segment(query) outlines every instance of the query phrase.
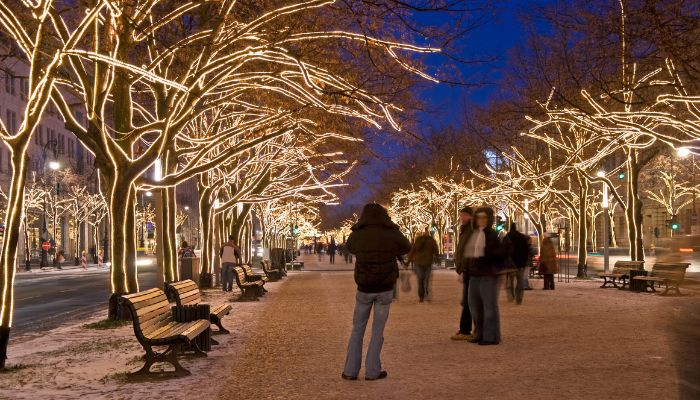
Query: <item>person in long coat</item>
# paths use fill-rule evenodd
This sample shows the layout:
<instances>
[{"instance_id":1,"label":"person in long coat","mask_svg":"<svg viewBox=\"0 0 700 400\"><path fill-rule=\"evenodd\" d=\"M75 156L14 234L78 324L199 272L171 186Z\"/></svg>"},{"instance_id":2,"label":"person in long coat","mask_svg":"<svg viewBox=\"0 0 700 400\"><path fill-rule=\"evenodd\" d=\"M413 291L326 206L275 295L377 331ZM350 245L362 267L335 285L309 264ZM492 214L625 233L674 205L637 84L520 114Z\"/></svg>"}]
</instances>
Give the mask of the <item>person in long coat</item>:
<instances>
[{"instance_id":1,"label":"person in long coat","mask_svg":"<svg viewBox=\"0 0 700 400\"><path fill-rule=\"evenodd\" d=\"M408 255L408 263L413 262L415 267L415 272L417 276L419 301L423 302L426 294L428 294L430 289L429 286L432 270L432 266L435 256L439 254L438 246L433 237L428 234L428 232L425 232L417 237Z\"/></svg>"},{"instance_id":2,"label":"person in long coat","mask_svg":"<svg viewBox=\"0 0 700 400\"><path fill-rule=\"evenodd\" d=\"M541 243L539 263L539 270L544 278L544 290L555 290L554 278L554 274L559 273L558 264L555 246L549 235L545 234Z\"/></svg>"}]
</instances>

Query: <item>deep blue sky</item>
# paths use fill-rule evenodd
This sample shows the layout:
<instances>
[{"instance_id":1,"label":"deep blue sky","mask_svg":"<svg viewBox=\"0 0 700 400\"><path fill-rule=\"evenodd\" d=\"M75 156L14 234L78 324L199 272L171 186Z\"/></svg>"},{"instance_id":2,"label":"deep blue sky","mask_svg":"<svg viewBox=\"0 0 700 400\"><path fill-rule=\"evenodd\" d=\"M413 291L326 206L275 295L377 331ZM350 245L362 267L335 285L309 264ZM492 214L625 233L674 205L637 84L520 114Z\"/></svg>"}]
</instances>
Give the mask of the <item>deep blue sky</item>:
<instances>
[{"instance_id":1,"label":"deep blue sky","mask_svg":"<svg viewBox=\"0 0 700 400\"><path fill-rule=\"evenodd\" d=\"M500 2L485 16L481 24L474 30L467 34L458 47L462 49L459 56L468 60L490 60L479 64L455 64L451 60L438 56L428 61L431 68L440 67L439 63L452 63L458 67L462 76L453 79L478 84L476 87L454 86L445 84L436 84L417 94L426 104L430 111L419 115L418 133L446 126L459 121L465 107L486 105L490 97L498 90L499 71L508 65L508 51L523 42L526 31L518 17L527 7L531 8L534 4L541 5L554 2L556 0L539 0L533 1L516 0ZM406 150L401 146L396 144L395 135L379 134L380 138L388 138L369 144L373 151L379 155L380 159L371 159L367 165L362 166L358 177L349 183L356 190L342 199L343 205L337 211L347 215L364 203L376 200L371 197L372 187L379 184L379 173L390 165L392 160ZM426 23L431 23L431 17L437 23L441 22L441 16L421 16Z\"/></svg>"}]
</instances>

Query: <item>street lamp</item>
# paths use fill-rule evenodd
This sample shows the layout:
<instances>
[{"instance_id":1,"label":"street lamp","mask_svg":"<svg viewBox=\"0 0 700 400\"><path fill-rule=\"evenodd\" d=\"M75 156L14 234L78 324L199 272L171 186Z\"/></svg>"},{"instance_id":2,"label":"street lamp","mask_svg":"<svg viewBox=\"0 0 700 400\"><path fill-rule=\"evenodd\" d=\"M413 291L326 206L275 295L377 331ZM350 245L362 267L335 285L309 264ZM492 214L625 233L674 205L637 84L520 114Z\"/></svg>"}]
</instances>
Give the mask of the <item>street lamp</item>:
<instances>
[{"instance_id":1,"label":"street lamp","mask_svg":"<svg viewBox=\"0 0 700 400\"><path fill-rule=\"evenodd\" d=\"M43 147L43 156L45 168L47 167L54 172L60 168L60 164L57 160L56 152L57 142L56 140L49 140ZM48 251L44 249L43 242L48 240L47 221L46 223L47 217L46 207L48 191L45 191L46 195L44 196L43 209L42 238L40 268L46 268L48 265ZM50 161L49 159L47 149L50 144L52 155ZM55 217L54 220L54 232L56 228L55 225ZM29 265L25 269L30 270ZM55 174L54 179L55 181ZM55 244L55 237L54 242Z\"/></svg>"},{"instance_id":2,"label":"street lamp","mask_svg":"<svg viewBox=\"0 0 700 400\"><path fill-rule=\"evenodd\" d=\"M610 227L608 210L609 206L608 195L608 190L607 183L603 180L603 193L602 204L604 215L604 228L603 232L604 250L604 272L607 273L609 272L609 234ZM596 175L600 178L605 178L605 171L599 171Z\"/></svg>"}]
</instances>

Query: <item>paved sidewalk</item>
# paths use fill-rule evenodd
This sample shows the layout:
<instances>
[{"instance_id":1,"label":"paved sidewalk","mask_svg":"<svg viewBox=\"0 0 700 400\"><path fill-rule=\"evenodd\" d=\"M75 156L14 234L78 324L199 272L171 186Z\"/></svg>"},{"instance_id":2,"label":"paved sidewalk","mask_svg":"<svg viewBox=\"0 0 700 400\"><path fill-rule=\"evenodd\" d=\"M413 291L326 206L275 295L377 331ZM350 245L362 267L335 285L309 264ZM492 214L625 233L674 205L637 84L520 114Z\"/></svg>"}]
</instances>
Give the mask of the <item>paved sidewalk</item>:
<instances>
[{"instance_id":1,"label":"paved sidewalk","mask_svg":"<svg viewBox=\"0 0 700 400\"><path fill-rule=\"evenodd\" d=\"M558 282L556 291L527 291L522 307L501 299L502 345L485 347L449 339L458 324L461 287L453 270L435 270L432 302L418 304L414 277L411 292L403 293L391 309L382 359L389 376L385 381L345 381L340 378L352 317L355 289L351 272L292 271L284 280L268 284L270 292L258 302L236 302L224 322L232 334L217 336L220 343L204 358L186 358L181 361L193 374L186 378L134 380L127 373L141 367L143 351L135 340L131 324L102 332L81 326L104 318L104 310L88 319L50 331L38 331L23 338L13 338L8 363L21 366L0 376L0 399L141 399L154 397L173 399L365 399L396 400L415 399L567 399L700 399L700 296L693 292L684 297L669 297L598 288L599 281ZM204 291L204 300L212 305L235 300L239 296L213 289ZM533 287L541 289L542 280L533 280Z\"/></svg>"},{"instance_id":2,"label":"paved sidewalk","mask_svg":"<svg viewBox=\"0 0 700 400\"><path fill-rule=\"evenodd\" d=\"M555 291L532 290L526 293L524 306L516 306L501 299L503 342L500 346L484 347L448 339L456 330L459 313L460 286L453 271L437 270L434 278L432 303L418 304L415 293L402 293L399 301L391 306L382 361L390 377L383 381L344 381L340 378L352 316L354 289L352 274L348 272L326 273L309 272L292 274L262 313L246 346L247 351L223 367L228 374L218 398L225 399L425 399L616 399L620 398L653 399L700 398L697 357L700 297L671 298L598 288L599 282L583 281L559 285ZM541 288L542 281L535 281L533 286ZM251 384L251 376L260 384Z\"/></svg>"}]
</instances>

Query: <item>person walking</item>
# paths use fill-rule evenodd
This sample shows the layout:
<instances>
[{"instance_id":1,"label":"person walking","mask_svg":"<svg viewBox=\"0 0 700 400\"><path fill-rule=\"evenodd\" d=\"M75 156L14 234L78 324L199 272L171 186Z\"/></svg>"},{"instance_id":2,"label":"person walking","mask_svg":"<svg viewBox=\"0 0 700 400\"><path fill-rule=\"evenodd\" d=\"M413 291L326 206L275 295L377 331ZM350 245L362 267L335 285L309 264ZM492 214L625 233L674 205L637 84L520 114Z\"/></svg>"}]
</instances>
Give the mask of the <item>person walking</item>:
<instances>
[{"instance_id":1,"label":"person walking","mask_svg":"<svg viewBox=\"0 0 700 400\"><path fill-rule=\"evenodd\" d=\"M328 247L328 251L330 262L330 264L334 264L336 252L338 248L338 246L337 246L334 238L331 238L331 241Z\"/></svg>"},{"instance_id":2,"label":"person walking","mask_svg":"<svg viewBox=\"0 0 700 400\"><path fill-rule=\"evenodd\" d=\"M469 268L470 278L468 293L468 303L475 325L474 338L468 341L482 345L497 345L501 342L500 327L500 321L498 305L498 285L499 273L503 265L507 251L500 241L496 232L493 228L494 218L494 213L492 209L487 207L483 207L476 210L474 214L474 229L465 246L465 256Z\"/></svg>"},{"instance_id":3,"label":"person walking","mask_svg":"<svg viewBox=\"0 0 700 400\"><path fill-rule=\"evenodd\" d=\"M370 313L373 312L371 335L365 362L365 380L385 379L388 375L382 368L380 355L384 339L383 334L393 296L393 291L398 275L397 258L409 252L411 245L409 241L400 231L399 227L391 221L386 209L378 204L372 203L365 206L357 223L351 228L352 232L346 242L347 250L356 256L354 277L357 288L352 331L350 336L342 378L348 380L356 380L359 375L362 359L363 340Z\"/></svg>"},{"instance_id":4,"label":"person walking","mask_svg":"<svg viewBox=\"0 0 700 400\"><path fill-rule=\"evenodd\" d=\"M229 235L228 240L221 248L220 253L222 267L221 272L222 290L226 292L232 291L234 278L233 273L233 269L238 261L240 263L240 250L237 245L235 239L235 235Z\"/></svg>"},{"instance_id":5,"label":"person walking","mask_svg":"<svg viewBox=\"0 0 700 400\"><path fill-rule=\"evenodd\" d=\"M180 249L178 251L178 258L181 259L186 257L190 258L195 256L194 253L189 246L188 242L186 241L182 241Z\"/></svg>"},{"instance_id":6,"label":"person walking","mask_svg":"<svg viewBox=\"0 0 700 400\"><path fill-rule=\"evenodd\" d=\"M408 255L408 263L413 262L418 283L418 288L419 302L423 302L425 297L430 291L430 286L429 284L431 276L434 257L439 254L437 242L426 231L417 237Z\"/></svg>"},{"instance_id":7,"label":"person walking","mask_svg":"<svg viewBox=\"0 0 700 400\"><path fill-rule=\"evenodd\" d=\"M316 252L318 257L318 261L320 262L322 261L323 243L319 242L316 245Z\"/></svg>"},{"instance_id":8,"label":"person walking","mask_svg":"<svg viewBox=\"0 0 700 400\"><path fill-rule=\"evenodd\" d=\"M469 308L468 299L469 282L470 278L469 271L465 254L465 247L473 230L472 222L473 210L471 207L464 207L459 211L460 225L460 233L458 243L454 253L454 259L456 270L463 285L463 290L461 303L462 309L458 332L450 338L453 340L468 340L473 339L472 332L472 316Z\"/></svg>"},{"instance_id":9,"label":"person walking","mask_svg":"<svg viewBox=\"0 0 700 400\"><path fill-rule=\"evenodd\" d=\"M507 292L509 301L514 301L518 304L522 304L524 291L525 273L530 256L530 241L529 237L519 232L515 223L513 221L506 236L512 250L511 258L515 268L515 271L508 272L507 277Z\"/></svg>"},{"instance_id":10,"label":"person walking","mask_svg":"<svg viewBox=\"0 0 700 400\"><path fill-rule=\"evenodd\" d=\"M539 264L539 270L544 278L544 290L555 290L554 276L558 271L558 266L555 247L553 242L548 234L545 234L542 240L541 244Z\"/></svg>"}]
</instances>

